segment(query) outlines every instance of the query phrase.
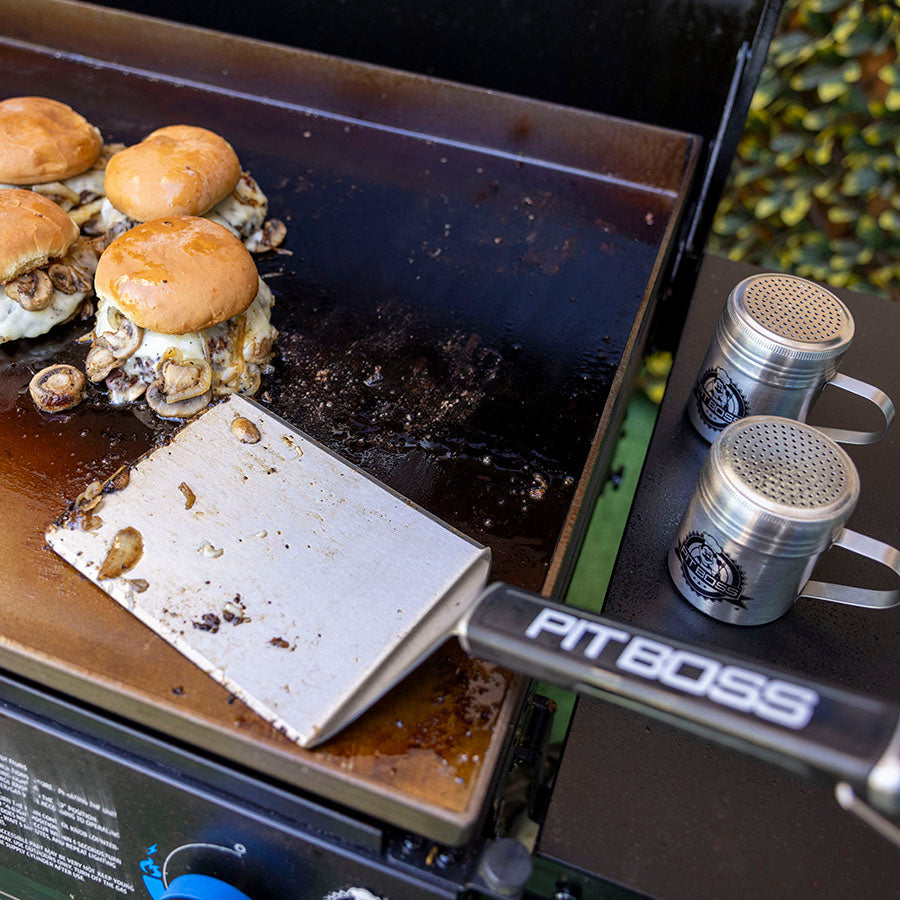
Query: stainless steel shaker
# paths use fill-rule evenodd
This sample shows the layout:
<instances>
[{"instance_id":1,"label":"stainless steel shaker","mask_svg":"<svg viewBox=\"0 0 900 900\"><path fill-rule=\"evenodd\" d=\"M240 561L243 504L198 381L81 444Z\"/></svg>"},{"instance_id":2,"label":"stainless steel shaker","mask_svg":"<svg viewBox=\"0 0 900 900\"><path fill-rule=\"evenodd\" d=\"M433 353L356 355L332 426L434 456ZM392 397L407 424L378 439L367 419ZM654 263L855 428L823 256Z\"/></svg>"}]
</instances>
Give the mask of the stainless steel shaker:
<instances>
[{"instance_id":1,"label":"stainless steel shaker","mask_svg":"<svg viewBox=\"0 0 900 900\"><path fill-rule=\"evenodd\" d=\"M847 443L871 443L881 438L895 415L891 400L880 389L837 372L840 362L853 340L854 322L849 310L833 293L806 279L784 274L761 274L744 279L731 291L688 402L687 413L698 432L711 443L727 425L751 415L776 415L804 421L813 403L827 383L863 397L878 406L885 418L885 426L878 432L863 432L840 429L819 429L835 440Z\"/></svg>"},{"instance_id":2,"label":"stainless steel shaker","mask_svg":"<svg viewBox=\"0 0 900 900\"><path fill-rule=\"evenodd\" d=\"M726 428L711 447L691 501L679 527L668 557L668 569L681 594L700 611L728 623L752 625L770 622L785 613L800 595L855 605L881 608L900 604L900 590L879 591L807 581L817 559L833 544L881 562L900 574L900 553L894 548L843 527L859 500L860 487L856 469L848 455L833 441L811 426L782 417L760 416L739 420Z\"/></svg>"}]
</instances>

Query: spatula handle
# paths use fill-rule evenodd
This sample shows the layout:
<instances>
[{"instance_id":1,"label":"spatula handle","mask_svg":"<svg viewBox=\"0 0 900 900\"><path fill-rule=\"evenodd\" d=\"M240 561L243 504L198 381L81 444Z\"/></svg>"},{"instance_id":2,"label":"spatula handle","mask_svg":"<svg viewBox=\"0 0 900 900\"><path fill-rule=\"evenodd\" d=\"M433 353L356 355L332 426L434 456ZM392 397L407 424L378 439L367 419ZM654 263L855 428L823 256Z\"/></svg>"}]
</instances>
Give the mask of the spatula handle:
<instances>
[{"instance_id":1,"label":"spatula handle","mask_svg":"<svg viewBox=\"0 0 900 900\"><path fill-rule=\"evenodd\" d=\"M548 681L624 705L795 769L852 783L877 808L889 814L900 814L900 710L896 706L830 686L820 684L746 660L695 647L574 608L552 603L537 595L497 583L486 590L465 623L461 640L469 653Z\"/></svg>"}]
</instances>

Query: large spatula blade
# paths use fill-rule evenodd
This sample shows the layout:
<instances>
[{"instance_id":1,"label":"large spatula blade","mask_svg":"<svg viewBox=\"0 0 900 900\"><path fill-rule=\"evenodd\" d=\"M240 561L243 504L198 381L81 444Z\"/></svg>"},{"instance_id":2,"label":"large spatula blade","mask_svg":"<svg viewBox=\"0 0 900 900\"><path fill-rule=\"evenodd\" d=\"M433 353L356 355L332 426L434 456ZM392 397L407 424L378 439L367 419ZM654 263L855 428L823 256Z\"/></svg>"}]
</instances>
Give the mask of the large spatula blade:
<instances>
[{"instance_id":1,"label":"large spatula blade","mask_svg":"<svg viewBox=\"0 0 900 900\"><path fill-rule=\"evenodd\" d=\"M263 717L305 747L320 741L366 708L441 641L487 581L489 551L418 508L250 400L233 396L190 422L171 442L137 462L124 489L107 495L92 513L103 522L93 531L61 523L50 528L46 539L56 552ZM134 567L116 577L100 578L99 571L117 532L136 528L143 541L143 554ZM232 422L238 415L251 421L261 433L258 443L242 443L231 431Z\"/></svg>"}]
</instances>

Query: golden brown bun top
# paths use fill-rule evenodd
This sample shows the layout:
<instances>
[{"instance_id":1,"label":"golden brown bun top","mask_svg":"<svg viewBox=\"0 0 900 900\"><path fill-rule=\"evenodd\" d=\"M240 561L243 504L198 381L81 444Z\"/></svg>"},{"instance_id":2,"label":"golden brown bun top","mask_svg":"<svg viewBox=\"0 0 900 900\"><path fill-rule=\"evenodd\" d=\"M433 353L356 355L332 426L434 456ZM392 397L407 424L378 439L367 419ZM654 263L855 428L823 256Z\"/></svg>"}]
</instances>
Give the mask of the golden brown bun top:
<instances>
[{"instance_id":1,"label":"golden brown bun top","mask_svg":"<svg viewBox=\"0 0 900 900\"><path fill-rule=\"evenodd\" d=\"M259 277L253 260L241 241L225 228L207 219L192 217L168 217L139 225L115 239L100 257L95 276L95 290L98 297L112 303L137 325L159 333L176 335L203 330L243 312L253 300L259 288Z\"/></svg>"},{"instance_id":2,"label":"golden brown bun top","mask_svg":"<svg viewBox=\"0 0 900 900\"><path fill-rule=\"evenodd\" d=\"M83 172L90 168L99 156L102 146L102 138L98 129L66 104L44 97L16 97L0 101L0 183L27 185L57 181Z\"/></svg>"},{"instance_id":3,"label":"golden brown bun top","mask_svg":"<svg viewBox=\"0 0 900 900\"><path fill-rule=\"evenodd\" d=\"M28 272L44 264L50 259L64 255L79 233L78 228L67 214L55 203L44 196L29 190L17 189L0 189L0 283L5 283L23 273Z\"/></svg>"},{"instance_id":4,"label":"golden brown bun top","mask_svg":"<svg viewBox=\"0 0 900 900\"><path fill-rule=\"evenodd\" d=\"M136 144L114 155L106 166L105 191L114 207L139 222L172 215L203 215L233 191L241 175L240 163L230 144L214 132L194 126L176 125L158 129Z\"/></svg>"}]
</instances>

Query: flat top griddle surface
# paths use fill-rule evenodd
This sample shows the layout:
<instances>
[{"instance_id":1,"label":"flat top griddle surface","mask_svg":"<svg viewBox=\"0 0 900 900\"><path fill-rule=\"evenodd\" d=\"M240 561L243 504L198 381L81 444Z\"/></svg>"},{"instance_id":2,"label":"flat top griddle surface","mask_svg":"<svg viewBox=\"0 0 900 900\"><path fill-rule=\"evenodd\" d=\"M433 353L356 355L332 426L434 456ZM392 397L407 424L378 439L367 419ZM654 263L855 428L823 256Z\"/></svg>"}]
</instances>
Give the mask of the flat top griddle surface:
<instances>
[{"instance_id":1,"label":"flat top griddle surface","mask_svg":"<svg viewBox=\"0 0 900 900\"><path fill-rule=\"evenodd\" d=\"M68 102L101 128L106 139L131 143L164 124L192 123L222 132L269 197L271 214L287 221L286 253L263 256L258 265L277 298L272 320L280 332L274 374L264 380L261 398L277 413L494 551L494 576L540 590L586 465L599 440L598 423L639 314L643 313L682 196L652 183L653 145L648 145L648 186L629 185L563 166L523 162L508 155L241 95L121 71L113 67L9 44L0 55L0 77L5 95L42 94ZM343 735L311 754L287 742L42 547L42 530L89 481L133 460L173 431L143 407L112 409L98 386L72 414L49 417L36 412L26 392L31 372L53 360L82 363L87 347L72 342L90 323L75 321L40 339L0 347L0 508L4 509L0 548L7 574L0 598L8 666L106 706L113 695L127 694L150 723L180 721L180 736L307 786L311 771L351 786L336 799L353 801L353 786L410 797L451 816L469 809L500 715L509 675L448 646ZM689 173L692 141L683 135L680 166ZM598 119L598 127L638 128Z\"/></svg>"}]
</instances>

